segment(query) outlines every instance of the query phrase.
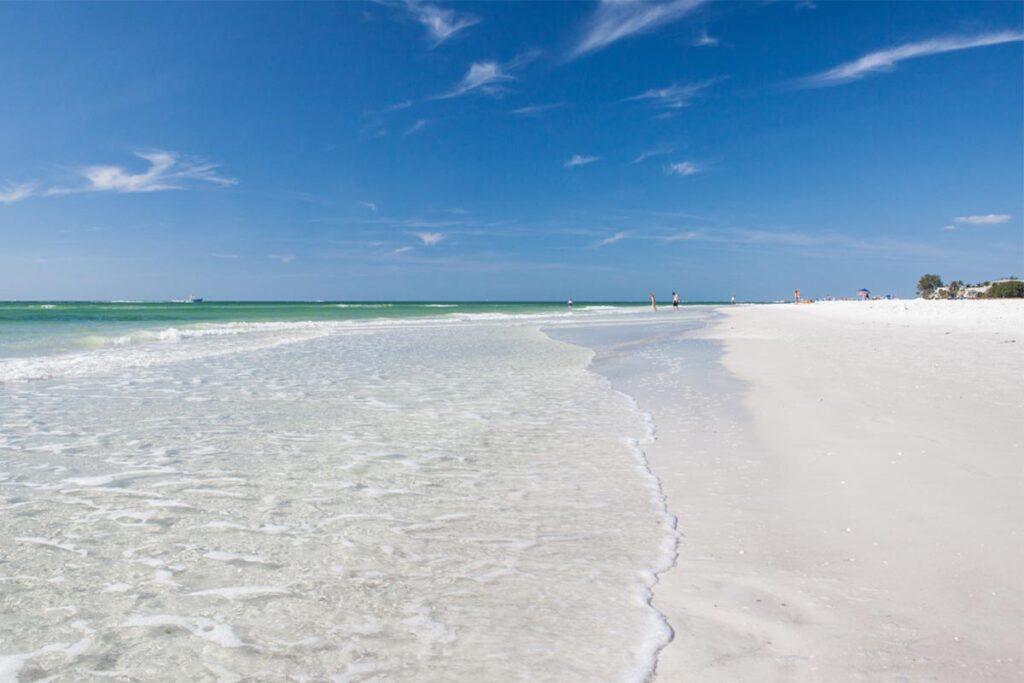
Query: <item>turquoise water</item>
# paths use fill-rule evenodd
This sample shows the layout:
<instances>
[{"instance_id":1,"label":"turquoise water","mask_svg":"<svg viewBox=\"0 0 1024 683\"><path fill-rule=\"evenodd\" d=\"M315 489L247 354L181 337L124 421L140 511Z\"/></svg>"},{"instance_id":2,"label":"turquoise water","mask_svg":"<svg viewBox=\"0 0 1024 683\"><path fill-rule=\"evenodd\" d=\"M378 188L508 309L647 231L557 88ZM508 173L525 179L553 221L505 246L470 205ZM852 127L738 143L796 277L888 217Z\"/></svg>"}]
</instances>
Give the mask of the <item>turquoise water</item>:
<instances>
[{"instance_id":1,"label":"turquoise water","mask_svg":"<svg viewBox=\"0 0 1024 683\"><path fill-rule=\"evenodd\" d=\"M80 302L41 301L37 302L0 302L0 358L22 357L85 350L105 345L110 340L126 340L126 335L147 330L158 332L170 329L203 329L213 325L227 323L247 323L387 320L488 314L521 315L565 312L567 308L564 302L215 302L189 303L155 302ZM574 305L576 311L615 308L633 308L643 304L615 302L581 302Z\"/></svg>"}]
</instances>

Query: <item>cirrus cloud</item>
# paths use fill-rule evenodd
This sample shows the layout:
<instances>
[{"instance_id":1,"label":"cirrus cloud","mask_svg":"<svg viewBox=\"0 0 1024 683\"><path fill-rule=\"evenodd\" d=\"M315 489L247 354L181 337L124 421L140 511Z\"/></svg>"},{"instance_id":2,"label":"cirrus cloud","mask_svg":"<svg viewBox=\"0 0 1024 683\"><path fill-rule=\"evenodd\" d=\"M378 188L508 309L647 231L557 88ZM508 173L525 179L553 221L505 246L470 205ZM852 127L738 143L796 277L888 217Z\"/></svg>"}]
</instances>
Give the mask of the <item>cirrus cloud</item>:
<instances>
[{"instance_id":1,"label":"cirrus cloud","mask_svg":"<svg viewBox=\"0 0 1024 683\"><path fill-rule=\"evenodd\" d=\"M513 76L507 73L502 65L494 61L473 63L460 83L448 92L435 96L435 99L449 99L458 97L477 90L489 95L498 95L504 90L500 84L507 81L514 80Z\"/></svg>"},{"instance_id":2,"label":"cirrus cloud","mask_svg":"<svg viewBox=\"0 0 1024 683\"><path fill-rule=\"evenodd\" d=\"M21 183L23 184L5 186L3 189L0 189L0 204L12 204L32 196L35 192L35 186L31 183Z\"/></svg>"},{"instance_id":3,"label":"cirrus cloud","mask_svg":"<svg viewBox=\"0 0 1024 683\"><path fill-rule=\"evenodd\" d=\"M183 189L187 181L198 180L224 186L238 184L238 180L217 175L217 166L213 164L184 161L177 155L172 152L136 152L135 156L150 163L150 167L140 173L133 173L120 166L87 166L78 171L90 184L83 189L87 191L115 191L115 193L150 193L167 189Z\"/></svg>"},{"instance_id":4,"label":"cirrus cloud","mask_svg":"<svg viewBox=\"0 0 1024 683\"><path fill-rule=\"evenodd\" d=\"M433 122L429 119L418 119L403 132L402 136L405 137L412 135L422 130Z\"/></svg>"},{"instance_id":5,"label":"cirrus cloud","mask_svg":"<svg viewBox=\"0 0 1024 683\"><path fill-rule=\"evenodd\" d=\"M553 103L551 104L541 104L524 106L511 111L512 114L522 116L531 116L536 115L557 109L562 107L564 103Z\"/></svg>"},{"instance_id":6,"label":"cirrus cloud","mask_svg":"<svg viewBox=\"0 0 1024 683\"><path fill-rule=\"evenodd\" d=\"M454 10L442 8L431 4L407 0L406 7L416 20L425 26L435 47L461 31L480 22L479 18L470 14L457 14Z\"/></svg>"},{"instance_id":7,"label":"cirrus cloud","mask_svg":"<svg viewBox=\"0 0 1024 683\"><path fill-rule=\"evenodd\" d=\"M950 52L1014 42L1024 41L1024 32L1016 31L999 32L972 36L948 36L906 44L869 53L855 60L841 64L831 69L798 81L797 85L805 87L825 87L859 80L873 73L892 71L899 62Z\"/></svg>"},{"instance_id":8,"label":"cirrus cloud","mask_svg":"<svg viewBox=\"0 0 1024 683\"><path fill-rule=\"evenodd\" d=\"M990 225L1006 223L1012 218L1007 214L987 214L985 215L974 215L957 217L953 219L955 223L970 225Z\"/></svg>"},{"instance_id":9,"label":"cirrus cloud","mask_svg":"<svg viewBox=\"0 0 1024 683\"><path fill-rule=\"evenodd\" d=\"M719 39L710 35L706 29L700 32L694 43L695 46L702 47L712 47L716 46L720 43Z\"/></svg>"},{"instance_id":10,"label":"cirrus cloud","mask_svg":"<svg viewBox=\"0 0 1024 683\"><path fill-rule=\"evenodd\" d=\"M618 232L610 236L602 239L596 242L592 245L594 248L598 248L612 244L613 244L627 238L630 235L626 232Z\"/></svg>"},{"instance_id":11,"label":"cirrus cloud","mask_svg":"<svg viewBox=\"0 0 1024 683\"><path fill-rule=\"evenodd\" d=\"M667 175L690 176L700 173L703 169L699 164L689 161L670 163L666 168L665 171Z\"/></svg>"},{"instance_id":12,"label":"cirrus cloud","mask_svg":"<svg viewBox=\"0 0 1024 683\"><path fill-rule=\"evenodd\" d=\"M176 153L160 151L156 152L135 152L136 156L149 162L149 168L141 172L134 173L121 166L89 166L79 169L78 173L88 181L89 185L83 188L71 188L67 190L50 190L52 194L82 191L110 191L124 193L135 193L185 189L186 185L191 181L207 182L223 186L231 186L237 184L238 180L218 175L214 164L184 160Z\"/></svg>"},{"instance_id":13,"label":"cirrus cloud","mask_svg":"<svg viewBox=\"0 0 1024 683\"><path fill-rule=\"evenodd\" d=\"M441 232L417 232L413 234L420 239L425 246L435 246L445 238L445 234Z\"/></svg>"},{"instance_id":14,"label":"cirrus cloud","mask_svg":"<svg viewBox=\"0 0 1024 683\"><path fill-rule=\"evenodd\" d=\"M634 35L646 33L682 17L707 0L668 0L656 2L647 2L635 0L602 0L597 8L586 21L580 36L570 51L569 58L574 59L584 54L602 49L618 41Z\"/></svg>"},{"instance_id":15,"label":"cirrus cloud","mask_svg":"<svg viewBox=\"0 0 1024 683\"><path fill-rule=\"evenodd\" d=\"M667 154L672 153L673 149L667 146L661 146L646 150L637 156L631 163L635 164L645 161L646 159Z\"/></svg>"},{"instance_id":16,"label":"cirrus cloud","mask_svg":"<svg viewBox=\"0 0 1024 683\"><path fill-rule=\"evenodd\" d=\"M102 192L127 193L145 193L187 189L205 183L226 187L236 185L237 179L220 175L216 164L166 151L134 152L135 156L148 162L149 166L145 170L134 171L119 165L91 165L72 169L73 173L86 181L85 185L52 186L44 190L37 188L37 183L23 183L0 191L0 203L10 204L33 196L55 196L82 193Z\"/></svg>"},{"instance_id":17,"label":"cirrus cloud","mask_svg":"<svg viewBox=\"0 0 1024 683\"><path fill-rule=\"evenodd\" d=\"M598 161L600 157L575 154L563 164L564 168L569 169L590 164Z\"/></svg>"}]
</instances>

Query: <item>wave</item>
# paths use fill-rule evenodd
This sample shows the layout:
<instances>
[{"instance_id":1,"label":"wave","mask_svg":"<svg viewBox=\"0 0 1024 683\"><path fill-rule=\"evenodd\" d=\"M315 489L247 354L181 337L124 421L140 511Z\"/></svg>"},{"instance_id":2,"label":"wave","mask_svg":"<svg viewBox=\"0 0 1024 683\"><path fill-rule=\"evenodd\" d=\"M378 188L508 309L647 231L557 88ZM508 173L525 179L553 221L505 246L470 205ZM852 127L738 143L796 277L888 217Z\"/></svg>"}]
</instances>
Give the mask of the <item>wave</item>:
<instances>
[{"instance_id":1,"label":"wave","mask_svg":"<svg viewBox=\"0 0 1024 683\"><path fill-rule=\"evenodd\" d=\"M246 322L201 324L188 327L170 327L162 329L143 329L116 336L91 335L79 338L78 345L89 348L100 348L112 346L123 346L156 343L179 343L187 340L212 337L236 336L245 334L302 330L320 330L327 331L327 327L337 323L333 321L304 321L300 322Z\"/></svg>"},{"instance_id":2,"label":"wave","mask_svg":"<svg viewBox=\"0 0 1024 683\"><path fill-rule=\"evenodd\" d=\"M118 335L91 335L80 337L75 344L83 350L78 352L0 359L0 383L17 381L79 376L192 360L209 356L252 351L340 333L355 333L392 328L432 328L456 325L511 323L542 325L570 324L599 314L604 316L636 313L637 308L602 307L589 313L584 309L573 311L517 313L484 312L472 313L449 313L433 316L352 320L202 323L191 326L141 329ZM387 306L391 304L367 304L368 307Z\"/></svg>"},{"instance_id":3,"label":"wave","mask_svg":"<svg viewBox=\"0 0 1024 683\"><path fill-rule=\"evenodd\" d=\"M97 348L82 352L8 359L0 359L0 383L102 374L127 369L148 367L240 352L253 351L325 336L330 330L309 326L292 326L269 330L262 334L243 335L244 330L228 329L180 330L174 328L157 332L145 331L108 339L92 338ZM146 336L165 343L143 343ZM197 340L190 343L166 343L190 339Z\"/></svg>"}]
</instances>

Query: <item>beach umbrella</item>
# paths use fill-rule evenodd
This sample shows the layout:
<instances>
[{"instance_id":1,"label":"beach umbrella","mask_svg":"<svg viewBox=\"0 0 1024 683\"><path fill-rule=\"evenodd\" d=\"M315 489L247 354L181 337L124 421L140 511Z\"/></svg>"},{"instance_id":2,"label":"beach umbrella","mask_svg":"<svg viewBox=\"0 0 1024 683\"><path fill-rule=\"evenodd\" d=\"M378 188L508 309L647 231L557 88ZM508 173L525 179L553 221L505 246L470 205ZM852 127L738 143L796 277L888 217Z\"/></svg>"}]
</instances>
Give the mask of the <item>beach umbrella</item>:
<instances>
[{"instance_id":1,"label":"beach umbrella","mask_svg":"<svg viewBox=\"0 0 1024 683\"><path fill-rule=\"evenodd\" d=\"M867 299L870 298L870 292L867 288L862 288L856 291L859 298Z\"/></svg>"}]
</instances>

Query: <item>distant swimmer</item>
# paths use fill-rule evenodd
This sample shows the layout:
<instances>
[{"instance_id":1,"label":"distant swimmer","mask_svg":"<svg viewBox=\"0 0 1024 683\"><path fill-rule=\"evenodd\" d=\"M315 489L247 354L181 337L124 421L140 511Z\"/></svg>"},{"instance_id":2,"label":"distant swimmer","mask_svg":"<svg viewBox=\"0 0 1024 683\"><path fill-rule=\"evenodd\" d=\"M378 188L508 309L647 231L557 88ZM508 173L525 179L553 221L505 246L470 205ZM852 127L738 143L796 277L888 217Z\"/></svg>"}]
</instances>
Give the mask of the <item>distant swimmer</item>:
<instances>
[{"instance_id":1,"label":"distant swimmer","mask_svg":"<svg viewBox=\"0 0 1024 683\"><path fill-rule=\"evenodd\" d=\"M656 298L654 292L649 295L652 310L657 311L657 307Z\"/></svg>"},{"instance_id":2,"label":"distant swimmer","mask_svg":"<svg viewBox=\"0 0 1024 683\"><path fill-rule=\"evenodd\" d=\"M568 299L567 304L568 309L572 310L574 303L572 298Z\"/></svg>"},{"instance_id":3,"label":"distant swimmer","mask_svg":"<svg viewBox=\"0 0 1024 683\"><path fill-rule=\"evenodd\" d=\"M674 310L678 311L679 309L680 301L678 293L674 292L672 294L672 305Z\"/></svg>"}]
</instances>

